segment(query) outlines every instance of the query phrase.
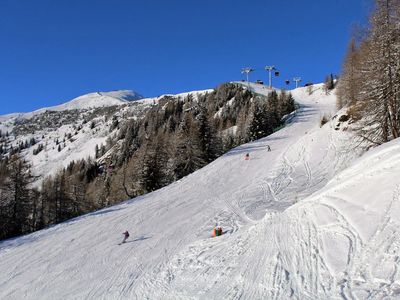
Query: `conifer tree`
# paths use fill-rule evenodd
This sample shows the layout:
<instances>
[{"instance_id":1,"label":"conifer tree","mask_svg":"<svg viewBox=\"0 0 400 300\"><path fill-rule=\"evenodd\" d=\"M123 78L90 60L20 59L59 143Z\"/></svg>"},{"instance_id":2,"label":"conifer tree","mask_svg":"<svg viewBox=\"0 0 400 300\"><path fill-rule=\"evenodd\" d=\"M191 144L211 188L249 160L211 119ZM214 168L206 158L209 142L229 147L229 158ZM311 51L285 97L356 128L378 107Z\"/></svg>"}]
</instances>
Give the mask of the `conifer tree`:
<instances>
[{"instance_id":1,"label":"conifer tree","mask_svg":"<svg viewBox=\"0 0 400 300\"><path fill-rule=\"evenodd\" d=\"M334 89L335 85L333 74L329 74L329 75L325 77L324 86L324 88L327 94L328 94L330 90Z\"/></svg>"},{"instance_id":2,"label":"conifer tree","mask_svg":"<svg viewBox=\"0 0 400 300\"><path fill-rule=\"evenodd\" d=\"M175 150L174 160L174 172L177 179L181 178L191 173L205 165L205 161L203 153L201 147L201 140L199 134L199 129L191 114L187 112L184 116L184 119L181 124L178 132Z\"/></svg>"},{"instance_id":3,"label":"conifer tree","mask_svg":"<svg viewBox=\"0 0 400 300\"><path fill-rule=\"evenodd\" d=\"M338 83L337 100L337 108L340 109L346 105L354 105L359 98L359 87L362 80L361 76L360 61L360 52L356 45L356 41L352 39L348 47L347 52L343 66L343 72L340 78Z\"/></svg>"},{"instance_id":4,"label":"conifer tree","mask_svg":"<svg viewBox=\"0 0 400 300\"><path fill-rule=\"evenodd\" d=\"M30 196L30 192L29 185L32 181L33 177L30 171L30 166L22 159L15 154L10 160L6 171L2 170L8 175L2 181L0 193L0 203L2 207L2 211L5 215L1 222L4 224L0 225L5 231L2 233L6 236L16 236L33 230L32 213L34 209L34 204Z\"/></svg>"},{"instance_id":5,"label":"conifer tree","mask_svg":"<svg viewBox=\"0 0 400 300\"><path fill-rule=\"evenodd\" d=\"M203 158L206 162L210 162L217 158L221 153L222 149L221 142L220 138L216 136L216 130L213 121L209 120L206 108L200 105L199 109L199 113L197 117L198 126L199 130L200 143L201 149L203 153Z\"/></svg>"},{"instance_id":6,"label":"conifer tree","mask_svg":"<svg viewBox=\"0 0 400 300\"><path fill-rule=\"evenodd\" d=\"M364 116L358 131L362 138L373 144L380 144L400 136L400 119L399 115L400 101L400 28L398 25L400 22L400 0L376 0L376 9L371 18L371 29L367 40L363 41L362 50L361 67L363 79L360 84L361 104L359 106Z\"/></svg>"},{"instance_id":7,"label":"conifer tree","mask_svg":"<svg viewBox=\"0 0 400 300\"><path fill-rule=\"evenodd\" d=\"M164 138L162 134L157 134L159 135L153 136L145 146L145 151L143 151L142 162L139 173L139 180L140 184L145 192L150 192L158 189L170 183L170 178L167 166L168 162L168 155L167 151L168 147Z\"/></svg>"},{"instance_id":8,"label":"conifer tree","mask_svg":"<svg viewBox=\"0 0 400 300\"><path fill-rule=\"evenodd\" d=\"M274 113L267 111L266 106L260 101L254 102L253 116L252 121L250 126L249 135L250 140L253 141L262 137L264 137L272 133L274 127L273 125L275 121L274 118Z\"/></svg>"}]
</instances>

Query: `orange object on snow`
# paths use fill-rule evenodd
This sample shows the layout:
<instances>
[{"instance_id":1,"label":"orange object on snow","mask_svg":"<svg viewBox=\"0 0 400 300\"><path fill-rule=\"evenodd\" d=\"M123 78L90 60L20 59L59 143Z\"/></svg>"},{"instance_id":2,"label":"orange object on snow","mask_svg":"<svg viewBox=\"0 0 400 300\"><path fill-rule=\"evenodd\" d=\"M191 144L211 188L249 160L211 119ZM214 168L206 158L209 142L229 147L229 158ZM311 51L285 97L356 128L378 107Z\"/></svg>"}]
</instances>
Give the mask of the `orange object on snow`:
<instances>
[{"instance_id":1,"label":"orange object on snow","mask_svg":"<svg viewBox=\"0 0 400 300\"><path fill-rule=\"evenodd\" d=\"M223 232L221 227L216 227L218 228L214 228L212 233L212 237L221 236Z\"/></svg>"}]
</instances>

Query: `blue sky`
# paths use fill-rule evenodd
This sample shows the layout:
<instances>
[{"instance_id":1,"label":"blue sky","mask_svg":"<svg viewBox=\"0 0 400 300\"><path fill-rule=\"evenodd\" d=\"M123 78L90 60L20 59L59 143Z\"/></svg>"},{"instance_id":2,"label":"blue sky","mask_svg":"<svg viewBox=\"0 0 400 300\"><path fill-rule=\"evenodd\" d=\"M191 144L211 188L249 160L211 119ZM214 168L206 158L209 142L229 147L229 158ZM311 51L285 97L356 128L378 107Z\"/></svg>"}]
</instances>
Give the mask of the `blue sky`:
<instances>
[{"instance_id":1,"label":"blue sky","mask_svg":"<svg viewBox=\"0 0 400 300\"><path fill-rule=\"evenodd\" d=\"M267 80L267 74L262 68L273 63L281 72L281 76L275 80L276 86L282 86L285 79L300 75L304 82L321 82L328 73L339 73L353 24L365 22L370 6L370 0L288 0L284 1L268 0L205 0L201 1L165 0L0 0L0 114L29 111L46 106L56 105L88 92L132 89L146 96L155 96L165 93L176 93L199 89L212 88L223 82L242 79L241 68L248 66L258 69L249 78Z\"/></svg>"}]
</instances>

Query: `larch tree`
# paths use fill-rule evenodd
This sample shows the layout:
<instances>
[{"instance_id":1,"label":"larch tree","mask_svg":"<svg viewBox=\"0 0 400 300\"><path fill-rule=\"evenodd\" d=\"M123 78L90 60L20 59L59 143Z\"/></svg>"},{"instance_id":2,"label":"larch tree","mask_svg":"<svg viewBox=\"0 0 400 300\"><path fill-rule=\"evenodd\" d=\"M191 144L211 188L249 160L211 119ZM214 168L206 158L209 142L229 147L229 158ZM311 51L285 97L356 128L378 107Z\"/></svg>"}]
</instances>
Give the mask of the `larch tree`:
<instances>
[{"instance_id":1,"label":"larch tree","mask_svg":"<svg viewBox=\"0 0 400 300\"><path fill-rule=\"evenodd\" d=\"M371 16L371 27L369 37L363 44L363 55L361 63L361 72L362 76L360 92L364 118L361 126L358 131L362 137L369 142L375 144L380 144L400 136L399 112L400 92L400 28L399 24L400 20L400 0L376 0L376 12Z\"/></svg>"},{"instance_id":2,"label":"larch tree","mask_svg":"<svg viewBox=\"0 0 400 300\"><path fill-rule=\"evenodd\" d=\"M359 91L359 85L362 79L361 76L361 72L359 64L359 60L360 52L357 46L355 39L352 39L349 44L346 55L345 60L343 64L343 70L338 84L337 97L337 108L340 109L347 105L354 105L358 99L357 95Z\"/></svg>"},{"instance_id":3,"label":"larch tree","mask_svg":"<svg viewBox=\"0 0 400 300\"><path fill-rule=\"evenodd\" d=\"M400 0L375 0L376 7L370 19L370 23L365 35L360 41L351 40L338 86L338 109L348 105L350 113L354 119L361 118L356 130L362 141L372 145L378 145L400 136L400 8Z\"/></svg>"}]
</instances>

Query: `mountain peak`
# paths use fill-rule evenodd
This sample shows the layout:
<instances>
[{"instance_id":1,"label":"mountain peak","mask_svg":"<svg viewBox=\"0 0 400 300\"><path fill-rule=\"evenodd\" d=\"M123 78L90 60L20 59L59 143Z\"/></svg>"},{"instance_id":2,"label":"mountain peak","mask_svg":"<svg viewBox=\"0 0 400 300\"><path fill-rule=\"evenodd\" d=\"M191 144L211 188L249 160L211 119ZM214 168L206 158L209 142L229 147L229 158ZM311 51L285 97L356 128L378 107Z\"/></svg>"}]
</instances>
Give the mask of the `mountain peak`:
<instances>
[{"instance_id":1,"label":"mountain peak","mask_svg":"<svg viewBox=\"0 0 400 300\"><path fill-rule=\"evenodd\" d=\"M118 91L103 92L99 92L89 93L75 98L70 101L60 105L52 107L46 108L49 110L54 110L58 111L76 109L84 109L96 107L100 107L118 105L126 103L126 102L138 100L143 98L141 95L131 90L116 90Z\"/></svg>"}]
</instances>

